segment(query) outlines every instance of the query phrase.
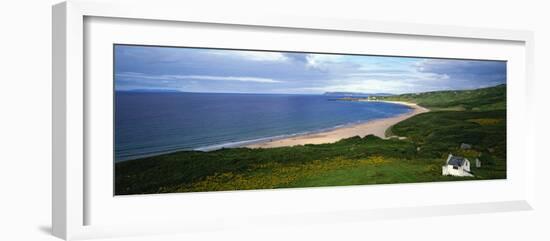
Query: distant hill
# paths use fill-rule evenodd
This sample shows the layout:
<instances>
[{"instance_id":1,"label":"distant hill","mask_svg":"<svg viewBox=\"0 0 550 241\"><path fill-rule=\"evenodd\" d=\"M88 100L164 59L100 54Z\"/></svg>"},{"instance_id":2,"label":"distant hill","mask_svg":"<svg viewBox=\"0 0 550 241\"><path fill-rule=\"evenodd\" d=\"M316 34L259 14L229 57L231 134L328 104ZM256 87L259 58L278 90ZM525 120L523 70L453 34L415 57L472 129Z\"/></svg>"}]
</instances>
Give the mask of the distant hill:
<instances>
[{"instance_id":1,"label":"distant hill","mask_svg":"<svg viewBox=\"0 0 550 241\"><path fill-rule=\"evenodd\" d=\"M476 111L481 110L501 110L506 109L506 84L502 84L496 86L471 90L436 91L420 93L413 93L389 96L377 96L378 100L400 101L413 102L433 110L443 109L454 110L472 110Z\"/></svg>"},{"instance_id":2,"label":"distant hill","mask_svg":"<svg viewBox=\"0 0 550 241\"><path fill-rule=\"evenodd\" d=\"M326 92L322 95L333 96L341 96L356 97L360 97L379 96L390 96L394 94L384 93L370 93L352 92Z\"/></svg>"}]
</instances>

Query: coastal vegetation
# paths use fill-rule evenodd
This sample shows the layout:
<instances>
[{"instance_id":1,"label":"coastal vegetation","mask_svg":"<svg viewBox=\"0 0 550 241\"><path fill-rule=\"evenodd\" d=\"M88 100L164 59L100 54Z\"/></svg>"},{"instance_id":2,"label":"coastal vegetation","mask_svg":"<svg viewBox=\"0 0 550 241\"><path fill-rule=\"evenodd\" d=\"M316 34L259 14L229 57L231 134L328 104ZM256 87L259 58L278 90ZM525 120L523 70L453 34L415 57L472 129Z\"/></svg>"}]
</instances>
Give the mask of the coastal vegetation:
<instances>
[{"instance_id":1,"label":"coastal vegetation","mask_svg":"<svg viewBox=\"0 0 550 241\"><path fill-rule=\"evenodd\" d=\"M232 190L353 185L428 182L465 180L506 179L506 85L499 86L473 90L429 92L376 97L380 100L411 102L430 109L430 112L419 114L396 124L387 130L387 136L402 137L384 139L370 135L361 138L357 136L341 140L335 143L271 148L227 148L208 152L196 151L183 151L115 163L115 195L181 192ZM466 157L472 160L479 158L482 164L480 168L472 167L473 177L441 176L441 167L449 153ZM467 143L472 148L460 148L462 143Z\"/></svg>"},{"instance_id":2,"label":"coastal vegetation","mask_svg":"<svg viewBox=\"0 0 550 241\"><path fill-rule=\"evenodd\" d=\"M472 90L461 90L439 91L416 93L388 96L377 96L377 100L400 101L416 103L433 111L440 110L476 111L493 110L506 110L506 84L491 87Z\"/></svg>"}]
</instances>

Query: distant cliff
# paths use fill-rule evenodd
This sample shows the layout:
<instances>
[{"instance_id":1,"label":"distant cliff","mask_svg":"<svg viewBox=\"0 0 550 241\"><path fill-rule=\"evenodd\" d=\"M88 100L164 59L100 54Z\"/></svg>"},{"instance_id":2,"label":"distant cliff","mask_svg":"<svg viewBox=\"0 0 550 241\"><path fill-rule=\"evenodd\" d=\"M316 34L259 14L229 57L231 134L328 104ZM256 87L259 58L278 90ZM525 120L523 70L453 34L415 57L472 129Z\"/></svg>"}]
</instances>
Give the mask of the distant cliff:
<instances>
[{"instance_id":1,"label":"distant cliff","mask_svg":"<svg viewBox=\"0 0 550 241\"><path fill-rule=\"evenodd\" d=\"M384 93L370 93L352 92L326 92L322 95L333 96L337 96L341 97L345 96L350 97L359 97L378 96L391 96L394 94Z\"/></svg>"}]
</instances>

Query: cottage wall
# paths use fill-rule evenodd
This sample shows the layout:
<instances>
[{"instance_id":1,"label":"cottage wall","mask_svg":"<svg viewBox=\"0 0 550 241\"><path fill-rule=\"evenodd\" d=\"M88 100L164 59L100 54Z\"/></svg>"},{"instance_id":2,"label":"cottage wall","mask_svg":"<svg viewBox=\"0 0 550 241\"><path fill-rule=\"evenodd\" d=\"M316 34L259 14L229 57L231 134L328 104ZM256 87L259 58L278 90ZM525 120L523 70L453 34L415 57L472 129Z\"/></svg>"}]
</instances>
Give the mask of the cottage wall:
<instances>
[{"instance_id":1,"label":"cottage wall","mask_svg":"<svg viewBox=\"0 0 550 241\"><path fill-rule=\"evenodd\" d=\"M470 172L470 163L468 159L466 159L464 164L463 167L465 171Z\"/></svg>"},{"instance_id":2,"label":"cottage wall","mask_svg":"<svg viewBox=\"0 0 550 241\"><path fill-rule=\"evenodd\" d=\"M448 175L465 177L468 176L474 176L465 170L464 168L460 167L458 169L454 169L452 165L447 165L442 167L442 175Z\"/></svg>"}]
</instances>

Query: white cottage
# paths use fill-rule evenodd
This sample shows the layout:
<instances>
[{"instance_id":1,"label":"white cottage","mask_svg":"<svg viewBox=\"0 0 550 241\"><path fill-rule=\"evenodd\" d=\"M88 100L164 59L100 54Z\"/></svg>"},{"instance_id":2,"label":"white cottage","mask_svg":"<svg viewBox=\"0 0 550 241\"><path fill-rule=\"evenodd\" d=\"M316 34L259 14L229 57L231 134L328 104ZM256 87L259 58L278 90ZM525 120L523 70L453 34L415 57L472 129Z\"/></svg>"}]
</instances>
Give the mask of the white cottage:
<instances>
[{"instance_id":1,"label":"white cottage","mask_svg":"<svg viewBox=\"0 0 550 241\"><path fill-rule=\"evenodd\" d=\"M468 159L463 157L458 156L454 156L450 153L447 159L445 163L447 164L442 167L442 175L446 176L448 175L465 177L467 176L471 177L473 176L470 172L470 163Z\"/></svg>"}]
</instances>

